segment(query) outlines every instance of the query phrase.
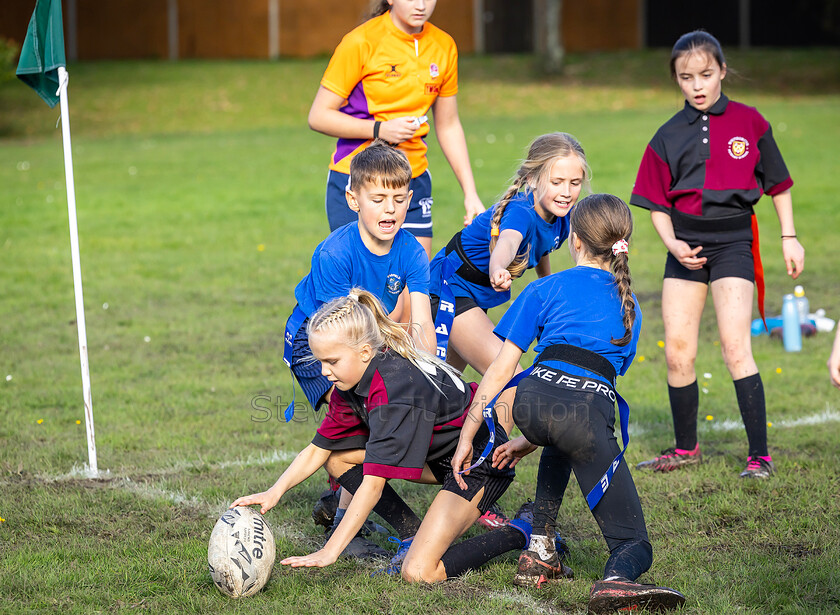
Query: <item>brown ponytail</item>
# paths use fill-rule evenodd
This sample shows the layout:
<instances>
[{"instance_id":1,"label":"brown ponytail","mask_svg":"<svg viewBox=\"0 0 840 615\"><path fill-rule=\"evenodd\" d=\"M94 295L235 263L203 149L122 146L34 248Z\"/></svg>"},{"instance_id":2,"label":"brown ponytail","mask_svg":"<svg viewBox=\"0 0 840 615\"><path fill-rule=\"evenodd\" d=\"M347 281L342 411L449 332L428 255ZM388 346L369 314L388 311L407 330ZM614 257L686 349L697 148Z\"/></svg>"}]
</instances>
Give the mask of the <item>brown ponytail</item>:
<instances>
[{"instance_id":1,"label":"brown ponytail","mask_svg":"<svg viewBox=\"0 0 840 615\"><path fill-rule=\"evenodd\" d=\"M498 233L503 213L511 199L520 191L532 191L536 200L541 198L548 175L555 161L570 155L575 155L579 158L584 174L584 183L588 182L590 173L583 148L573 136L567 133L557 132L537 137L530 145L527 157L522 163L512 179L511 184L494 208L494 212L490 222L491 234L489 249L491 254L498 240ZM507 268L513 278L519 277L526 270L531 246L527 245L524 252L519 253Z\"/></svg>"},{"instance_id":2,"label":"brown ponytail","mask_svg":"<svg viewBox=\"0 0 840 615\"><path fill-rule=\"evenodd\" d=\"M619 251L615 254L613 247L622 240L629 241L633 230L633 220L628 206L617 196L606 194L593 194L581 200L571 211L571 224L572 230L582 242L586 254L602 262L609 262L622 306L622 314L625 333L622 338L610 340L616 346L626 346L632 338L632 330L636 315L635 304L632 292L632 280L630 272L627 253Z\"/></svg>"}]
</instances>

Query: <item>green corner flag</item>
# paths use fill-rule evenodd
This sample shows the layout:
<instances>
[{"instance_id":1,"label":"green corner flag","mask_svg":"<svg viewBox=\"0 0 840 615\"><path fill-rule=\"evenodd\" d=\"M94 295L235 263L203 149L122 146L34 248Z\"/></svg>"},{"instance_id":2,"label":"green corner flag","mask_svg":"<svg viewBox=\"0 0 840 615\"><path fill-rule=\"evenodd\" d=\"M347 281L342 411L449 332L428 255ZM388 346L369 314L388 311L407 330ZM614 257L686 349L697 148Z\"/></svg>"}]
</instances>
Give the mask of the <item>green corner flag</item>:
<instances>
[{"instance_id":1,"label":"green corner flag","mask_svg":"<svg viewBox=\"0 0 840 615\"><path fill-rule=\"evenodd\" d=\"M27 30L16 73L19 78L33 88L50 107L54 107L60 100L56 92L60 84L57 73L58 67L66 67L61 0L38 0Z\"/></svg>"}]
</instances>

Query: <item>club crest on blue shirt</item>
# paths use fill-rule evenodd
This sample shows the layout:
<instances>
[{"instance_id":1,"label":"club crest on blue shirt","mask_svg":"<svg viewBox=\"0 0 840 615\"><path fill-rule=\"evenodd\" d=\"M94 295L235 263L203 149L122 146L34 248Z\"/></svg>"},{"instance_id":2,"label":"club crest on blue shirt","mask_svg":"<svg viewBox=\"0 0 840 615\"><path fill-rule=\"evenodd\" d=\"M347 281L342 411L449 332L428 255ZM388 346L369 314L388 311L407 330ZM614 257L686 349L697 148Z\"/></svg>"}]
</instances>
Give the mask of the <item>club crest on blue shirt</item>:
<instances>
[{"instance_id":1,"label":"club crest on blue shirt","mask_svg":"<svg viewBox=\"0 0 840 615\"><path fill-rule=\"evenodd\" d=\"M388 275L386 282L387 293L394 295L398 295L402 291L403 285L401 278L398 274L392 274L394 273Z\"/></svg>"},{"instance_id":2,"label":"club crest on blue shirt","mask_svg":"<svg viewBox=\"0 0 840 615\"><path fill-rule=\"evenodd\" d=\"M728 153L732 158L737 160L746 157L749 153L749 143L745 137L736 136L729 140L728 145Z\"/></svg>"}]
</instances>

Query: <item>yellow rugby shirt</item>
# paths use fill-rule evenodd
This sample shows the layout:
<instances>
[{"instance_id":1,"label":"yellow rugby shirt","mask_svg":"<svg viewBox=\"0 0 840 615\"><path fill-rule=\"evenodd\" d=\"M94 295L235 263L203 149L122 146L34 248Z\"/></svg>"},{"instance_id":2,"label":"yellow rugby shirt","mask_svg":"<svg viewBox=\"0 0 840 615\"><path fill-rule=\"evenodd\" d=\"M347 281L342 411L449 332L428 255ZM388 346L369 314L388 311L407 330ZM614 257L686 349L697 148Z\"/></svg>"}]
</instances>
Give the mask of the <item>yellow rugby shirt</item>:
<instances>
[{"instance_id":1,"label":"yellow rugby shirt","mask_svg":"<svg viewBox=\"0 0 840 615\"><path fill-rule=\"evenodd\" d=\"M389 14L385 13L369 20L345 35L335 51L321 81L321 85L348 101L340 110L353 117L383 121L401 117L426 115L438 96L454 96L457 92L457 50L454 40L442 30L427 22L419 34L407 34L394 25ZM398 146L407 156L412 168L412 176L417 177L427 169L425 136L429 133L429 124L423 124L414 137ZM349 164L353 156L370 144L372 140L339 138L330 162L330 169L349 174Z\"/></svg>"}]
</instances>

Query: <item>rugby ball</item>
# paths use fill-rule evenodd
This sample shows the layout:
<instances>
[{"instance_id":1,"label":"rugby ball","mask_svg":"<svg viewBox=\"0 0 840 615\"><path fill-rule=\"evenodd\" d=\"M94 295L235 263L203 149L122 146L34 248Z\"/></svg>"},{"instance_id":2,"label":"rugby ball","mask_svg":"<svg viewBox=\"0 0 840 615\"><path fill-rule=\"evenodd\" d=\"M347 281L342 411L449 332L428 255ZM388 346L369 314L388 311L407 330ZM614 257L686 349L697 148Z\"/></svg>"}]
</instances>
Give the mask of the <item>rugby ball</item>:
<instances>
[{"instance_id":1,"label":"rugby ball","mask_svg":"<svg viewBox=\"0 0 840 615\"><path fill-rule=\"evenodd\" d=\"M215 585L222 593L235 598L251 596L259 591L266 583L271 574L275 558L275 542L273 534L265 519L254 509L247 507L237 507L224 512L214 526L208 546L208 563L210 575Z\"/></svg>"}]
</instances>

